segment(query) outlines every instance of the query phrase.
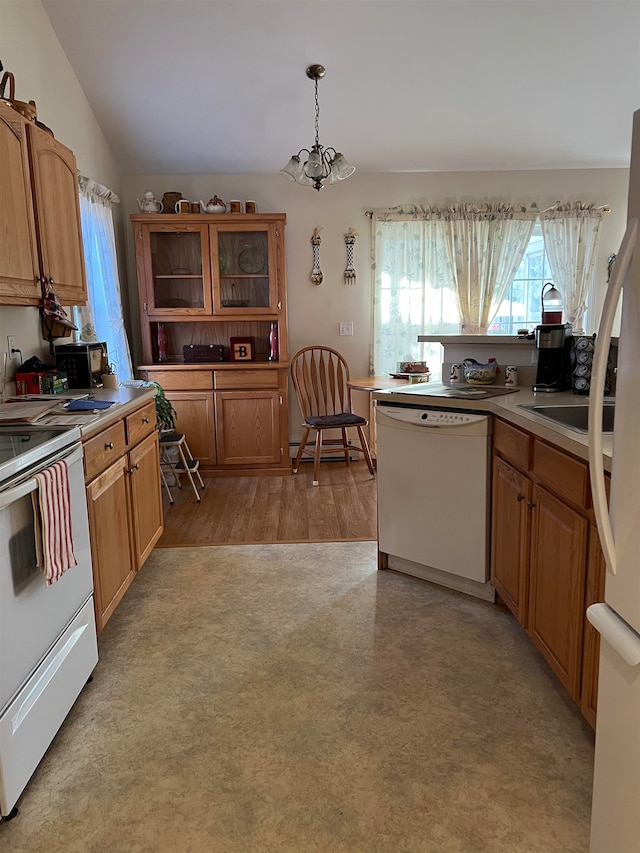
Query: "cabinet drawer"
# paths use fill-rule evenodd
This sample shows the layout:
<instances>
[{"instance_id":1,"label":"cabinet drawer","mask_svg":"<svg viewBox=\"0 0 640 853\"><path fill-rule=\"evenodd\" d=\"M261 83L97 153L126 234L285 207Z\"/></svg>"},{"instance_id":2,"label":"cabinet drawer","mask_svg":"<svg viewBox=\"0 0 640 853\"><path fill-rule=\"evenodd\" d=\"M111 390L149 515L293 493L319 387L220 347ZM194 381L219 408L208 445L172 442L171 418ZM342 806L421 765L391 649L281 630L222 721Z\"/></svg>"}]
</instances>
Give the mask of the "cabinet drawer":
<instances>
[{"instance_id":1,"label":"cabinet drawer","mask_svg":"<svg viewBox=\"0 0 640 853\"><path fill-rule=\"evenodd\" d=\"M87 482L91 480L98 474L103 471L126 452L125 426L124 421L119 421L84 443L84 452L85 474Z\"/></svg>"},{"instance_id":2,"label":"cabinet drawer","mask_svg":"<svg viewBox=\"0 0 640 853\"><path fill-rule=\"evenodd\" d=\"M215 383L215 389L220 390L243 389L251 388L254 389L267 389L276 390L279 386L278 370L252 370L238 370L214 371Z\"/></svg>"},{"instance_id":3,"label":"cabinet drawer","mask_svg":"<svg viewBox=\"0 0 640 853\"><path fill-rule=\"evenodd\" d=\"M528 471L530 467L532 437L527 433L497 418L494 425L494 449L522 471Z\"/></svg>"},{"instance_id":4,"label":"cabinet drawer","mask_svg":"<svg viewBox=\"0 0 640 853\"><path fill-rule=\"evenodd\" d=\"M177 370L173 371L153 370L149 370L140 372L146 375L147 381L154 381L159 383L164 390L209 390L213 388L213 376L211 370Z\"/></svg>"},{"instance_id":5,"label":"cabinet drawer","mask_svg":"<svg viewBox=\"0 0 640 853\"><path fill-rule=\"evenodd\" d=\"M130 447L138 443L155 429L156 423L155 401L151 401L143 407L125 418L127 445Z\"/></svg>"},{"instance_id":6,"label":"cabinet drawer","mask_svg":"<svg viewBox=\"0 0 640 853\"><path fill-rule=\"evenodd\" d=\"M537 439L534 444L533 455L533 474L551 491L584 509L588 508L590 501L588 467L586 463L574 458L559 450Z\"/></svg>"}]
</instances>

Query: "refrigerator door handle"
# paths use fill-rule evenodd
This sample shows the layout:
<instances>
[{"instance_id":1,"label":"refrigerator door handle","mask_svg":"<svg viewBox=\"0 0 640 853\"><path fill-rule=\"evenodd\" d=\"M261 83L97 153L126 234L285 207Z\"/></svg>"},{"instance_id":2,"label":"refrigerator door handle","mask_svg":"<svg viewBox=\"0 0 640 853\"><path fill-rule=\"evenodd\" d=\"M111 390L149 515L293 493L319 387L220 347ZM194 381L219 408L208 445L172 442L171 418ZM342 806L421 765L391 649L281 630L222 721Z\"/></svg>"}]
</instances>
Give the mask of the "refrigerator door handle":
<instances>
[{"instance_id":1,"label":"refrigerator door handle","mask_svg":"<svg viewBox=\"0 0 640 853\"><path fill-rule=\"evenodd\" d=\"M611 608L605 603L597 603L588 607L586 612L588 620L601 635L625 661L630 666L637 666L640 662L640 636Z\"/></svg>"},{"instance_id":2,"label":"refrigerator door handle","mask_svg":"<svg viewBox=\"0 0 640 853\"><path fill-rule=\"evenodd\" d=\"M613 272L606 294L596 341L593 361L589 405L589 460L593 505L602 548L608 571L612 574L616 574L615 548L605 489L602 441L602 416L604 389L609 350L615 313L621 291L630 268L637 237L638 219L630 219L613 268Z\"/></svg>"}]
</instances>

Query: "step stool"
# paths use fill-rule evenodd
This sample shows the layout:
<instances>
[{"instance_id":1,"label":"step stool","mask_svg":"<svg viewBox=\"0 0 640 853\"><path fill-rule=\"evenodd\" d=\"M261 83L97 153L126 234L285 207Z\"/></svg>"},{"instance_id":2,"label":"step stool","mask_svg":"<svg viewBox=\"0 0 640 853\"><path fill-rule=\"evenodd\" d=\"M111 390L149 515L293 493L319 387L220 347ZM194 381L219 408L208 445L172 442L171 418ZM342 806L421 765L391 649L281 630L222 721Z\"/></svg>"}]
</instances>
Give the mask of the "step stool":
<instances>
[{"instance_id":1,"label":"step stool","mask_svg":"<svg viewBox=\"0 0 640 853\"><path fill-rule=\"evenodd\" d=\"M205 486L199 471L199 460L194 459L188 446L185 435L172 430L171 432L161 433L159 441L160 455L160 466L162 482L168 493L170 504L173 505L174 501L166 476L170 474L173 478L173 484L182 489L181 476L186 474L195 493L197 502L202 502L194 477L198 479L200 485L203 490Z\"/></svg>"}]
</instances>

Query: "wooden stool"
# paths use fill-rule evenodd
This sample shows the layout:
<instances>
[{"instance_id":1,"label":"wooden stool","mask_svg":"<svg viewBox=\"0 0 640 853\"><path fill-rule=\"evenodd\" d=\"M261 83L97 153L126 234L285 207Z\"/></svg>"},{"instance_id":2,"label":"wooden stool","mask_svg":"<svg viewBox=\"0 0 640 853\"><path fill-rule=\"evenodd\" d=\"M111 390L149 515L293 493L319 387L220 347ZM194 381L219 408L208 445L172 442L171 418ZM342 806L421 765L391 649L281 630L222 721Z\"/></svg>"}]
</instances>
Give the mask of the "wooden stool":
<instances>
[{"instance_id":1,"label":"wooden stool","mask_svg":"<svg viewBox=\"0 0 640 853\"><path fill-rule=\"evenodd\" d=\"M185 474L189 479L198 503L202 500L193 475L195 474L203 490L205 486L199 471L199 460L194 459L187 444L185 435L174 431L164 433L161 433L159 441L161 478L162 482L168 493L170 504L174 503L171 491L166 478L166 474L171 474L174 479L173 485L177 485L180 490L182 487L180 477Z\"/></svg>"}]
</instances>

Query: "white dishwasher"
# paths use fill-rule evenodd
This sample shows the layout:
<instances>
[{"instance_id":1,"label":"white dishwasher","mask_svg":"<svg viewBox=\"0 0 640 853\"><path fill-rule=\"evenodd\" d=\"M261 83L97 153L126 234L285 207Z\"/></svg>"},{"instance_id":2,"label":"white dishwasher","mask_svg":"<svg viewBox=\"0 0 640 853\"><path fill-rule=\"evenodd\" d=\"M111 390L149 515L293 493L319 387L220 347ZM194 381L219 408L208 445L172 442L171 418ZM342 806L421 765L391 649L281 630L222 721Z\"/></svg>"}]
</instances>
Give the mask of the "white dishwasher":
<instances>
[{"instance_id":1,"label":"white dishwasher","mask_svg":"<svg viewBox=\"0 0 640 853\"><path fill-rule=\"evenodd\" d=\"M377 451L378 527L379 550L388 567L486 600L495 601L495 593L489 581L491 415L451 410L440 410L378 401L376 407Z\"/></svg>"}]
</instances>

